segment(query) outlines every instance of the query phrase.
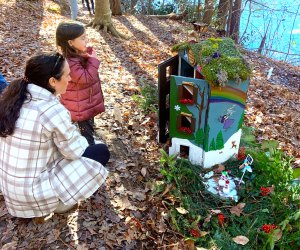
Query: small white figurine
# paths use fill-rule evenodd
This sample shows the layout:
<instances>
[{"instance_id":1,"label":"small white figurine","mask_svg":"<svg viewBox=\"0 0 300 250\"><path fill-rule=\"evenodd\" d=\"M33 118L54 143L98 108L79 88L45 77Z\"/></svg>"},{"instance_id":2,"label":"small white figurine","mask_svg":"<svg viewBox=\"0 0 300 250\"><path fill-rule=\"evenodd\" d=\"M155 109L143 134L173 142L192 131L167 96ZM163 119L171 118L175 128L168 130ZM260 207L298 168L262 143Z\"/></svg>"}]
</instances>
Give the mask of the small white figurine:
<instances>
[{"instance_id":1,"label":"small white figurine","mask_svg":"<svg viewBox=\"0 0 300 250\"><path fill-rule=\"evenodd\" d=\"M228 175L227 171L223 171L220 177L218 182L219 186L224 187L226 183L226 180L228 180Z\"/></svg>"},{"instance_id":2,"label":"small white figurine","mask_svg":"<svg viewBox=\"0 0 300 250\"><path fill-rule=\"evenodd\" d=\"M225 194L229 194L230 192L230 184L229 186L230 182L231 181L227 180L225 181L225 185L223 189L223 193Z\"/></svg>"}]
</instances>

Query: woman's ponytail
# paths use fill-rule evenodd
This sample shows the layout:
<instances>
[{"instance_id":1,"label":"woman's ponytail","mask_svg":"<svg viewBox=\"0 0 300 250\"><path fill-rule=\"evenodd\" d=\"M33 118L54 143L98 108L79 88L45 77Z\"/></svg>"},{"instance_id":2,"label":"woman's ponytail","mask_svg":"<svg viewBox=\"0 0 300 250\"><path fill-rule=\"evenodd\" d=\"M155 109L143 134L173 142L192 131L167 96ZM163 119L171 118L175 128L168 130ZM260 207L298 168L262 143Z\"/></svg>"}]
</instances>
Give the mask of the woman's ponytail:
<instances>
[{"instance_id":1,"label":"woman's ponytail","mask_svg":"<svg viewBox=\"0 0 300 250\"><path fill-rule=\"evenodd\" d=\"M27 89L28 84L30 82L28 78L24 77L16 80L12 82L2 94L0 97L0 137L6 137L14 132L16 122L19 117L21 108L24 102L31 99L31 96Z\"/></svg>"}]
</instances>

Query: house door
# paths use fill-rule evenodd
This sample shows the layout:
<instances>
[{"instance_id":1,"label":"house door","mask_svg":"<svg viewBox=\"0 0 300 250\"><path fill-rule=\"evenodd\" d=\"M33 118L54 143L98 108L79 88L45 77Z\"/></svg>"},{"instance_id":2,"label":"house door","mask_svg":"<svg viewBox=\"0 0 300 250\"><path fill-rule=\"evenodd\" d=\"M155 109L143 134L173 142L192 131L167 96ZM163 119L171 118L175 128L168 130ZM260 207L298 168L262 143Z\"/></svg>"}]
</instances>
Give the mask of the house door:
<instances>
[{"instance_id":1,"label":"house door","mask_svg":"<svg viewBox=\"0 0 300 250\"><path fill-rule=\"evenodd\" d=\"M177 75L178 73L178 63L179 59L178 55L175 56L165 61L158 65L158 81L159 107L158 114L159 122L158 120L159 131L158 140L161 144L166 142L168 137L169 137L169 124L170 108L169 110L170 104L170 100L169 96L170 92L170 76L173 75Z\"/></svg>"}]
</instances>

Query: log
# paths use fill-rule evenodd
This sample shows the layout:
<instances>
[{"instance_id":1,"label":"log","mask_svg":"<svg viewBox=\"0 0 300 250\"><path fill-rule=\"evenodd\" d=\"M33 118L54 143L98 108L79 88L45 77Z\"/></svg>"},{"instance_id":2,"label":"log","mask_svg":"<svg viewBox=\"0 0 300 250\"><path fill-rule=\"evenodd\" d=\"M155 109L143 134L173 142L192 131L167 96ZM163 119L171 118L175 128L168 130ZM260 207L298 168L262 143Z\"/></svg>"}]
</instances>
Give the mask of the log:
<instances>
[{"instance_id":1,"label":"log","mask_svg":"<svg viewBox=\"0 0 300 250\"><path fill-rule=\"evenodd\" d=\"M186 10L180 14L172 13L165 15L146 15L150 17L154 17L162 19L180 20L181 20L187 16L188 12Z\"/></svg>"}]
</instances>

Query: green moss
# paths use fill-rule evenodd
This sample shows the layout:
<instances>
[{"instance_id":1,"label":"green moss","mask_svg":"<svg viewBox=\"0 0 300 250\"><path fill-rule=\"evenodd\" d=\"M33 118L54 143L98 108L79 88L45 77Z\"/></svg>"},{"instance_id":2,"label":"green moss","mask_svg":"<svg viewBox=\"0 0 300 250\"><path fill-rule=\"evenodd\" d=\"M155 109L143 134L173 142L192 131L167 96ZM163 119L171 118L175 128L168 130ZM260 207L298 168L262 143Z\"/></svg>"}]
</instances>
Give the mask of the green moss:
<instances>
[{"instance_id":1,"label":"green moss","mask_svg":"<svg viewBox=\"0 0 300 250\"><path fill-rule=\"evenodd\" d=\"M251 71L250 67L244 59L239 51L235 45L234 41L229 38L219 39L221 38L211 38L204 41L197 43L181 43L173 47L171 51L187 50L191 50L196 60L197 64L201 66L202 73L205 78L210 84L218 86L224 85L229 80L233 80L239 82L243 81L249 78Z\"/></svg>"}]
</instances>

